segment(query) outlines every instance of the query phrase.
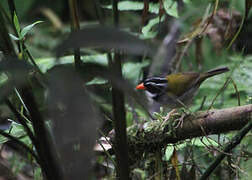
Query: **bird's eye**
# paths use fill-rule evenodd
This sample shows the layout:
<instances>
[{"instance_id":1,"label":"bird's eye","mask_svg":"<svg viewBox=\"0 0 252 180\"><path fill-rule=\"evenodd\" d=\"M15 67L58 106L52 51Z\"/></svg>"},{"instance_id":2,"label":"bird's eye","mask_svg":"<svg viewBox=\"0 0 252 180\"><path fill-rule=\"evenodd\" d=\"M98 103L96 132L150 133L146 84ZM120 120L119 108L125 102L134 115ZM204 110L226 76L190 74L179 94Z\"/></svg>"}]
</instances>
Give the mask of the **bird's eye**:
<instances>
[{"instance_id":1,"label":"bird's eye","mask_svg":"<svg viewBox=\"0 0 252 180\"><path fill-rule=\"evenodd\" d=\"M160 93L164 92L167 86L167 83L159 83L149 82L145 82L144 85L149 92L154 93Z\"/></svg>"},{"instance_id":2,"label":"bird's eye","mask_svg":"<svg viewBox=\"0 0 252 180\"><path fill-rule=\"evenodd\" d=\"M153 82L147 82L145 84L144 82L144 86L148 89L149 88L155 88L155 85L157 85Z\"/></svg>"}]
</instances>

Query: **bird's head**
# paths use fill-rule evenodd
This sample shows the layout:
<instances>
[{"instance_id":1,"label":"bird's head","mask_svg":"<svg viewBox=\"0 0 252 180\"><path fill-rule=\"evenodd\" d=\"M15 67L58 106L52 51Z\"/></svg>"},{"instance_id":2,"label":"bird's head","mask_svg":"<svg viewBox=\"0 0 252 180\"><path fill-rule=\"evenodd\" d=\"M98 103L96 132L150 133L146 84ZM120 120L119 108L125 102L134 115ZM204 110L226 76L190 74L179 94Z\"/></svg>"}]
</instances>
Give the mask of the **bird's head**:
<instances>
[{"instance_id":1,"label":"bird's head","mask_svg":"<svg viewBox=\"0 0 252 180\"><path fill-rule=\"evenodd\" d=\"M168 84L166 78L154 77L150 77L152 78L145 79L143 82L136 86L136 89L141 90L146 90L152 94L159 94L163 93L166 89Z\"/></svg>"}]
</instances>

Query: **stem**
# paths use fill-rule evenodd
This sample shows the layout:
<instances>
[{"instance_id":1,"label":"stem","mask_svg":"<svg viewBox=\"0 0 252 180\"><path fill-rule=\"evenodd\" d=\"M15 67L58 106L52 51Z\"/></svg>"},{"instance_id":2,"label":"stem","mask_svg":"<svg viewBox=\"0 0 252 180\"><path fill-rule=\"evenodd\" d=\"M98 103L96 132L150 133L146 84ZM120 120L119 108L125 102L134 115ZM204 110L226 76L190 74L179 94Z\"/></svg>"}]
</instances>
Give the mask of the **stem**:
<instances>
[{"instance_id":1,"label":"stem","mask_svg":"<svg viewBox=\"0 0 252 180\"><path fill-rule=\"evenodd\" d=\"M116 170L117 178L122 180L126 180L130 179L129 176L129 167L128 146L127 142L126 125L126 115L124 97L124 93L112 84L112 92L113 114L114 118L115 138L115 144L116 166ZM122 77L122 69L121 58L120 54L116 53L115 53L114 57L114 61L111 62L110 65L111 70L114 74L115 77ZM117 0L113 0L113 15L114 23L115 27L118 27L119 23L119 16Z\"/></svg>"},{"instance_id":2,"label":"stem","mask_svg":"<svg viewBox=\"0 0 252 180\"><path fill-rule=\"evenodd\" d=\"M244 128L237 133L237 135L232 138L232 139L224 149L224 153L222 153L219 155L217 157L214 162L211 163L211 164L204 173L201 177L200 180L204 180L208 178L215 169L221 162L226 156L227 152L228 153L238 145L239 145L241 141L245 136L252 128L252 121L250 121Z\"/></svg>"},{"instance_id":3,"label":"stem","mask_svg":"<svg viewBox=\"0 0 252 180\"><path fill-rule=\"evenodd\" d=\"M98 20L101 25L104 25L104 18L105 14L101 11L101 5L99 1L100 0L94 0L94 3L96 15Z\"/></svg>"},{"instance_id":4,"label":"stem","mask_svg":"<svg viewBox=\"0 0 252 180\"><path fill-rule=\"evenodd\" d=\"M43 76L43 73L42 72L36 63L34 59L28 50L24 43L24 41L17 41L18 51L23 54L23 58L27 60L28 59L26 55L27 54L35 68L38 72L40 74ZM12 27L14 31L16 36L18 37L19 32L18 34L16 27L15 29L15 26L13 21L14 19L14 11L17 15L16 7L15 9L15 4L13 0L9 0L8 3L11 14L11 17Z\"/></svg>"},{"instance_id":5,"label":"stem","mask_svg":"<svg viewBox=\"0 0 252 180\"><path fill-rule=\"evenodd\" d=\"M67 1L69 2L70 13L71 19L71 31L74 32L79 30L80 28L79 20L77 10L77 4L76 0L71 0ZM81 65L80 50L80 48L75 48L74 51L74 55L75 65L76 69L79 69Z\"/></svg>"},{"instance_id":6,"label":"stem","mask_svg":"<svg viewBox=\"0 0 252 180\"><path fill-rule=\"evenodd\" d=\"M242 21L239 27L239 28L233 38L230 42L227 48L227 50L229 50L233 44L235 40L236 40L239 35L241 31L245 21L246 15L244 15L242 19Z\"/></svg>"},{"instance_id":7,"label":"stem","mask_svg":"<svg viewBox=\"0 0 252 180\"><path fill-rule=\"evenodd\" d=\"M122 91L112 86L112 90L113 110L114 121L115 137L115 147L116 163L116 167L117 177L120 179L125 180L129 179L129 170L128 149L127 143L126 126L126 119L125 117L126 115L124 103L124 95ZM113 73L114 71L116 76L121 76L121 65L120 56L117 54L115 54L114 61L112 65Z\"/></svg>"},{"instance_id":8,"label":"stem","mask_svg":"<svg viewBox=\"0 0 252 180\"><path fill-rule=\"evenodd\" d=\"M118 0L114 0L112 1L113 15L113 19L115 27L118 27L119 23L119 17L118 4Z\"/></svg>"},{"instance_id":9,"label":"stem","mask_svg":"<svg viewBox=\"0 0 252 180\"><path fill-rule=\"evenodd\" d=\"M15 29L14 18L14 12L15 14L15 11L17 16L17 12L15 6L14 0L8 0L8 4L10 11L11 15L12 27L14 31L16 36L18 37L18 35L19 33L18 34L16 27ZM20 41L17 41L18 52L20 53L21 51L21 46Z\"/></svg>"},{"instance_id":10,"label":"stem","mask_svg":"<svg viewBox=\"0 0 252 180\"><path fill-rule=\"evenodd\" d=\"M44 77L44 75L40 68L39 67L36 63L35 60L29 51L24 43L22 43L23 46L25 51L23 52L26 52L31 62L34 66L38 73L43 77Z\"/></svg>"},{"instance_id":11,"label":"stem","mask_svg":"<svg viewBox=\"0 0 252 180\"><path fill-rule=\"evenodd\" d=\"M45 125L44 120L41 115L39 111L33 95L28 86L27 86L22 89L22 96L30 114L31 120L31 121L33 125L35 136L39 141L36 141L39 143L34 144L41 161L40 162L41 167L47 178L47 179L60 180L62 179L62 171L61 167L58 163L58 161L55 147L50 138L49 133Z\"/></svg>"}]
</instances>

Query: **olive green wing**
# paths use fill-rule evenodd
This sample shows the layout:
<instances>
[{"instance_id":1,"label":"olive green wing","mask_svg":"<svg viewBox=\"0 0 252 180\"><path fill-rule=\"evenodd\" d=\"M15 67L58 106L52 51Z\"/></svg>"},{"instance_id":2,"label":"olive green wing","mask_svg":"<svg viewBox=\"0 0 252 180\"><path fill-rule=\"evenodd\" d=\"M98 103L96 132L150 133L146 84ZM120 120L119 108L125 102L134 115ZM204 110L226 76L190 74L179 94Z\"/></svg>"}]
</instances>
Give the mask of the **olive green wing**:
<instances>
[{"instance_id":1,"label":"olive green wing","mask_svg":"<svg viewBox=\"0 0 252 180\"><path fill-rule=\"evenodd\" d=\"M168 82L167 91L170 95L170 93L175 95L179 97L180 96L182 95L194 85L196 85L200 77L200 75L199 73L191 72L184 72L186 73L182 73L172 74L166 77Z\"/></svg>"}]
</instances>

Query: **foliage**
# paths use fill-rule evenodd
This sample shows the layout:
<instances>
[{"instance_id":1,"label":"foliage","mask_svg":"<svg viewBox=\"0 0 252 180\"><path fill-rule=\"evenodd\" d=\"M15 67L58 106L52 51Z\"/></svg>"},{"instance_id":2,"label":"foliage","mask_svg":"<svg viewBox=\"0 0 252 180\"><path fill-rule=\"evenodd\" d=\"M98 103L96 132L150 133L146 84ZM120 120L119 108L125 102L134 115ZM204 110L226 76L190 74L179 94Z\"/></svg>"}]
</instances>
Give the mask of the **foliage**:
<instances>
[{"instance_id":1,"label":"foliage","mask_svg":"<svg viewBox=\"0 0 252 180\"><path fill-rule=\"evenodd\" d=\"M49 177L50 173L43 165L43 161L47 159L40 150L39 142L34 141L33 137L38 140L42 136L31 112L33 108L41 113L41 123L45 125L46 132L48 136L51 152L59 169L59 174L64 169L64 176L74 178L81 174L89 175L89 163L97 158L96 166L109 170L104 176L108 178L113 177L115 172L114 156L108 150L105 154L93 156L92 149L97 138L96 129L100 129L100 136L106 136L108 132L114 128L113 110L115 108L112 89L116 89L125 94L126 119L127 127L146 121L151 121L151 117L146 112L147 106L146 99L133 90L135 85L146 77L153 62L161 46L161 42L165 37L164 30L167 25L171 30L171 20L179 22L182 35L176 44L178 53L186 49L186 54L182 56L181 63L178 69L182 71L204 71L219 66L228 66L232 71L209 79L203 83L190 108L191 112L213 108L222 108L248 104L252 102L252 70L252 54L243 54L242 50L227 49L228 44L235 46L240 37L238 33L234 44L230 43L239 27L243 29L248 27L239 26L242 18L245 20L245 14L250 14L250 6L244 7L245 1L192 1L184 0L183 9L177 1L163 0L165 1L118 1L118 9L121 18L119 22L124 22L128 14L133 14L133 19L129 28L119 29L94 25L100 23L112 26L110 16L114 6L97 0L95 4L98 17L81 24L82 30L69 35L69 25L65 25L59 30L53 28L44 17L38 16L42 21L28 21L29 25L24 26L21 17L29 20L28 10L19 11L22 3L15 2L19 10L11 15L13 24L9 24L9 35L15 44L17 57L10 57L3 53L1 57L0 88L7 91L0 96L2 105L6 104L6 99L12 103L15 110L8 117L12 122L3 132L16 139L15 143L21 142L27 147L25 156L20 149L16 149L21 159L13 157L9 162L16 167L17 173L23 173L25 165L30 164L34 179L42 179L42 173ZM160 150L161 158L155 153L143 154L143 160L131 167L132 177L143 179L149 178L159 172L163 178L171 178L173 173L178 179L187 173L198 177L208 166L222 150L223 146L228 143L235 133L230 133L186 140L177 144L168 144L166 148ZM219 174L223 173L232 177L236 176L242 179L252 176L250 169L251 163L250 153L252 145L249 133L237 148L220 165L220 169L212 174L213 179L220 179ZM222 17L217 15L219 11L230 17L229 22L234 24L234 29L218 34L221 30L214 22L214 18L222 22ZM22 88L28 86L36 101L36 106L28 108L31 101L26 99ZM122 78L117 74L113 63L120 53L124 54L120 57L122 64ZM162 110L153 114L155 118L161 120L166 113ZM77 51L80 51L81 67L75 67ZM10 138L6 136L0 136L0 144L8 144ZM40 2L29 0L29 8L34 4L39 5ZM12 58L14 63L19 71L13 70L14 65L9 63ZM101 172L97 170L92 176L98 177ZM78 172L80 167L88 167L82 172ZM229 12L238 14L236 20ZM227 37L219 41L213 41L221 37ZM6 4L0 3L1 7L7 8ZM33 136L30 135L25 125L29 128ZM31 158L30 151L34 152L35 156ZM196 38L203 38L199 44ZM5 62L8 62L6 68L2 68ZM226 88L222 90L225 83L228 83ZM24 117L24 124L19 120ZM86 162L79 161L82 157ZM61 158L56 157L59 152ZM64 24L70 24L67 20ZM138 23L141 18L142 24ZM228 12L222 10L227 8ZM211 34L214 29L216 33ZM83 146L87 147L84 151Z\"/></svg>"}]
</instances>

